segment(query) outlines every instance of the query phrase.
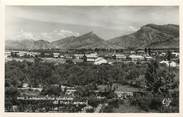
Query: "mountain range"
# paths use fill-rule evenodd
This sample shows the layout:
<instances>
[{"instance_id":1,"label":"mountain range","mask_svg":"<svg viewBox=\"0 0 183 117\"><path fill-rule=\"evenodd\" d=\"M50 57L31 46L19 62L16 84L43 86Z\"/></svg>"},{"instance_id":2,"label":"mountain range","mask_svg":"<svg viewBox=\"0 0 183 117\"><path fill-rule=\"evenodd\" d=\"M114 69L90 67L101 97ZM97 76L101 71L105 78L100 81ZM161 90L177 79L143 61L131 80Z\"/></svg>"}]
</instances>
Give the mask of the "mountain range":
<instances>
[{"instance_id":1,"label":"mountain range","mask_svg":"<svg viewBox=\"0 0 183 117\"><path fill-rule=\"evenodd\" d=\"M86 48L86 49L90 48L94 49L95 48L110 48L114 49L135 48L143 48L147 47L154 48L179 48L179 26L177 25L172 24L162 25L149 24L142 26L140 29L133 33L126 35L124 35L107 40L105 40L100 37L93 32L91 32L84 34L80 36L70 36L56 41L50 42L43 40L39 40L37 41L28 39L18 40L6 40L5 43L5 48L8 49L46 49L50 48L69 49L77 49Z\"/></svg>"}]
</instances>

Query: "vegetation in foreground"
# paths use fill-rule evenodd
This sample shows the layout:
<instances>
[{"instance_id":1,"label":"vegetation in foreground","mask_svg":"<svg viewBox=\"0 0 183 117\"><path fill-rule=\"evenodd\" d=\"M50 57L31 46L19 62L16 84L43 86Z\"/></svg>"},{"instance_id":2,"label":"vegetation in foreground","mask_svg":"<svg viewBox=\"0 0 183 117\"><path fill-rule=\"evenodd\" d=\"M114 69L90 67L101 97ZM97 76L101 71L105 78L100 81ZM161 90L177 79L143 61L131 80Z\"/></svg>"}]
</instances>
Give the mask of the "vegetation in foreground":
<instances>
[{"instance_id":1,"label":"vegetation in foreground","mask_svg":"<svg viewBox=\"0 0 183 117\"><path fill-rule=\"evenodd\" d=\"M137 95L132 97L128 99L128 102L122 102L119 101L115 103L113 102L111 103L103 109L103 112L116 112L115 109L119 108L125 103L129 105L135 106L139 108L144 112L151 112L155 110L155 112L179 112L179 98L177 90L179 85L178 80L175 80L175 74L179 74L177 68L173 68L169 71L167 67L162 65L159 65L157 61L152 61L148 63L136 63L138 64L131 63L123 64L125 63L120 63L112 65L104 64L98 66L90 64L85 63L75 64L71 63L55 65L51 63L42 62L37 58L34 63L24 61L22 62L11 61L6 63L5 68L5 97L12 97L11 103L16 105L16 98L19 94L19 91L16 89L24 83L29 83L33 87L39 87L40 85L49 90L43 90L42 95L60 95L60 90L56 90L50 86L53 84L66 84L72 86L79 86L78 90L81 97L91 97L89 90L96 89L97 85L118 83L124 85L130 85L137 88L142 88L149 93L147 93L144 95ZM168 107L162 105L162 100L165 98L171 98L172 102ZM96 103L94 99L91 99L92 105Z\"/></svg>"}]
</instances>

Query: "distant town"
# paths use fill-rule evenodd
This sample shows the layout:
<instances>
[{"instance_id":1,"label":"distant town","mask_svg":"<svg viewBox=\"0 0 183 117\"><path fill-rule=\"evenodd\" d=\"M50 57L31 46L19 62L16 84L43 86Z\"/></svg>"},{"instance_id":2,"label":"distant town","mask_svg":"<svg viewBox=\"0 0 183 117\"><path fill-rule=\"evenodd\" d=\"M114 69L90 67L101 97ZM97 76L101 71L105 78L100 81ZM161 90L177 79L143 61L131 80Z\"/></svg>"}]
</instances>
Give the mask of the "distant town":
<instances>
[{"instance_id":1,"label":"distant town","mask_svg":"<svg viewBox=\"0 0 183 117\"><path fill-rule=\"evenodd\" d=\"M115 113L124 112L179 112L179 49L175 48L155 48L133 49L104 49L96 48L94 49L70 49L66 50L56 49L22 50L10 49L5 51L5 109L6 112L81 112L79 113L86 112L94 113L105 112L117 112Z\"/></svg>"}]
</instances>

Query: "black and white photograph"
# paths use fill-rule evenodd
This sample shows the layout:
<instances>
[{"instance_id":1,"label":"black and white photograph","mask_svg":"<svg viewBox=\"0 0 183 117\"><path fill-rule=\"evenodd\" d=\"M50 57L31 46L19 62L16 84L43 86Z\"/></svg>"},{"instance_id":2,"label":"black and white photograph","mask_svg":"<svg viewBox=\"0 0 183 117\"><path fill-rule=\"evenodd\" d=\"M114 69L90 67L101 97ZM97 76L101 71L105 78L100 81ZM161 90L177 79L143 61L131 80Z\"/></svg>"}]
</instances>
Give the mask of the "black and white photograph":
<instances>
[{"instance_id":1,"label":"black and white photograph","mask_svg":"<svg viewBox=\"0 0 183 117\"><path fill-rule=\"evenodd\" d=\"M5 42L4 55L5 59L4 84L4 113L12 112L35 113L179 113L179 83L179 65L180 61L179 56L179 6L114 6L110 5L92 6L68 6L60 5L56 6L50 5L7 5L5 8Z\"/></svg>"}]
</instances>

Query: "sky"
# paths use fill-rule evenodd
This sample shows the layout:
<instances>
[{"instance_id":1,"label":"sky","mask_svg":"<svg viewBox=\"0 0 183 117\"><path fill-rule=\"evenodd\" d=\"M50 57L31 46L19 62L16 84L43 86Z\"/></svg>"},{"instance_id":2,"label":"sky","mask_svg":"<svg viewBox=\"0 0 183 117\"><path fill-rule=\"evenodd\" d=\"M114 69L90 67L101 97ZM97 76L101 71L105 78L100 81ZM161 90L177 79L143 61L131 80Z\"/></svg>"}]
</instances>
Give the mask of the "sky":
<instances>
[{"instance_id":1,"label":"sky","mask_svg":"<svg viewBox=\"0 0 183 117\"><path fill-rule=\"evenodd\" d=\"M178 7L174 6L7 6L6 9L5 19L6 23L6 39L17 40L25 39L29 39L38 40L43 39L51 42L52 41L64 38L72 35L77 36L84 34L91 31L95 33L102 38L106 40L123 35L132 33L138 30L142 26L148 24L157 24L161 25L166 24L178 24L179 20L178 11L179 11Z\"/></svg>"}]
</instances>

